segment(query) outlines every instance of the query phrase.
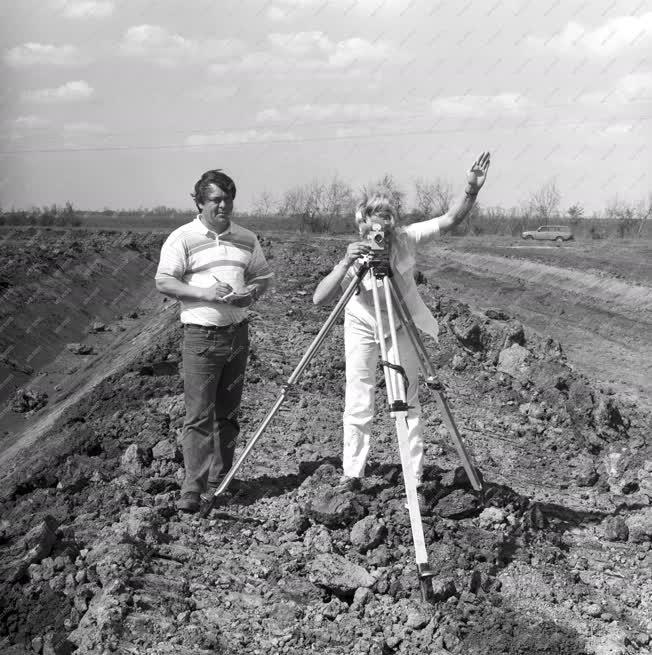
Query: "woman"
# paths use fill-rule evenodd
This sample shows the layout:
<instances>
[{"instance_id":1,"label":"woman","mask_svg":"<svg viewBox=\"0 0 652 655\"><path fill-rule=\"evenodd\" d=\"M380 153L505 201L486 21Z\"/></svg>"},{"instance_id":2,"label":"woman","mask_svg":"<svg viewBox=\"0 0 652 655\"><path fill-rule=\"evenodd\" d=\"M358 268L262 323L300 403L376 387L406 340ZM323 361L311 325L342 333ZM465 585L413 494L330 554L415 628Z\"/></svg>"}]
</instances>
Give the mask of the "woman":
<instances>
[{"instance_id":1,"label":"woman","mask_svg":"<svg viewBox=\"0 0 652 655\"><path fill-rule=\"evenodd\" d=\"M344 439L343 448L343 484L349 486L357 479L363 477L369 450L369 439L374 412L375 380L379 339L386 338L390 360L393 352L388 333L378 336L371 285L377 281L366 275L360 286L360 291L349 300L345 310L344 329L346 368L345 410L343 416ZM390 263L394 281L404 298L417 327L437 339L438 325L418 293L414 279L417 248L429 242L461 222L473 205L479 191L485 182L490 160L489 152L480 155L467 174L467 184L464 195L442 216L403 227L397 226L397 213L388 190L380 188L363 198L356 213L356 221L360 236L364 238L372 222L384 221L390 241ZM397 334L401 363L408 377L407 403L411 408L407 414L410 455L413 470L420 485L423 468L423 442L421 434L418 380L419 362L405 329L398 328ZM318 285L313 296L314 303L319 305L328 303L338 298L356 274L356 260L372 251L367 239L349 245L343 258ZM387 317L383 315L383 326L388 329Z\"/></svg>"}]
</instances>

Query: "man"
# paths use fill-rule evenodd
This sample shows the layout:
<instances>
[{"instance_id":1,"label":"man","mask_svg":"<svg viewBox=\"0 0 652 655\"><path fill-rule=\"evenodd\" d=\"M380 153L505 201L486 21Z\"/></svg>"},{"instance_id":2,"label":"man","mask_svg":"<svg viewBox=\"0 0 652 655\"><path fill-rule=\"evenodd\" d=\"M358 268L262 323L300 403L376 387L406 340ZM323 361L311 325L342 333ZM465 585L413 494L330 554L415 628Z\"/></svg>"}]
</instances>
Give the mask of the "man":
<instances>
[{"instance_id":1,"label":"man","mask_svg":"<svg viewBox=\"0 0 652 655\"><path fill-rule=\"evenodd\" d=\"M180 319L184 326L183 356L185 416L183 431L183 450L185 473L178 509L191 513L197 512L200 505L200 495L217 487L231 467L239 428L237 417L242 393L249 347L246 309L265 292L272 274L255 234L231 221L236 189L234 181L218 169L205 172L195 185L194 199L200 213L194 220L174 230L163 244L156 276L156 290L181 301Z\"/></svg>"},{"instance_id":2,"label":"man","mask_svg":"<svg viewBox=\"0 0 652 655\"><path fill-rule=\"evenodd\" d=\"M363 280L359 291L346 305L344 327L346 374L345 407L343 418L343 486L350 487L364 474L370 445L370 434L374 411L375 379L379 338L387 339L389 335L378 335L371 284L377 283L368 277ZM489 153L483 153L472 166L467 175L467 184L464 195L442 216L403 227L396 226L397 213L389 190L378 189L360 203L356 217L359 234L364 238L371 226L372 218L383 223L391 244L390 261L394 281L404 297L416 326L436 339L438 328L436 321L419 295L413 277L417 249L460 222L472 207L479 191L485 181L490 161ZM421 436L420 413L417 384L419 363L406 331L399 328L397 335L402 364L409 382L407 391L409 444L412 467L419 485L423 469L423 441ZM372 251L367 239L349 245L343 258L319 284L314 292L313 301L318 305L331 302L348 286L356 272L355 260L368 254ZM383 325L388 326L387 316L383 315Z\"/></svg>"}]
</instances>

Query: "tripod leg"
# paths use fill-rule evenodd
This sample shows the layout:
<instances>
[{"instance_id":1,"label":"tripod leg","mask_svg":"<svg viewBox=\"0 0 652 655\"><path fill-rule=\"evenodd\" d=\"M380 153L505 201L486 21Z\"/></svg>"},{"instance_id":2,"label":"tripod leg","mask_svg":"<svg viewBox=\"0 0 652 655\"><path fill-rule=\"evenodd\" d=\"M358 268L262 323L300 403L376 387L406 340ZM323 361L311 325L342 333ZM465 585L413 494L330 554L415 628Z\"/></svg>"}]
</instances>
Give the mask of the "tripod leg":
<instances>
[{"instance_id":1,"label":"tripod leg","mask_svg":"<svg viewBox=\"0 0 652 655\"><path fill-rule=\"evenodd\" d=\"M391 413L394 417L408 510L421 592L424 601L429 600L432 587L430 579L433 573L429 566L417 489L417 480L410 452L410 443L407 416L408 410L406 402L408 389L404 378L395 367L391 369L385 364L383 369L393 382L394 395L393 399L388 386L388 395ZM392 357L391 364L401 370L401 359L399 350L396 326L394 318L392 298L387 276L382 276L392 347ZM376 291L374 298L383 361L388 361L379 303L379 295Z\"/></svg>"},{"instance_id":2,"label":"tripod leg","mask_svg":"<svg viewBox=\"0 0 652 655\"><path fill-rule=\"evenodd\" d=\"M421 566L429 564L426 549L422 522L417 493L416 479L410 458L409 437L406 416L406 412L398 412L395 417L396 429L407 500L417 565Z\"/></svg>"},{"instance_id":3,"label":"tripod leg","mask_svg":"<svg viewBox=\"0 0 652 655\"><path fill-rule=\"evenodd\" d=\"M380 305L380 299L376 279L372 277L372 294L375 312L377 335L381 353L382 361L388 361L388 353L384 336L384 327ZM385 380L390 408L398 398L397 391L395 387L395 379L391 371L387 366L383 366Z\"/></svg>"},{"instance_id":4,"label":"tripod leg","mask_svg":"<svg viewBox=\"0 0 652 655\"><path fill-rule=\"evenodd\" d=\"M391 339L393 344L392 353L389 354L391 363L399 367L401 366L400 357L398 353L398 340L392 300L388 277L386 275L382 280ZM396 369L392 369L389 374L394 378L394 387L396 391L396 397L395 399L405 403L407 399L407 389L403 379L401 379Z\"/></svg>"},{"instance_id":5,"label":"tripod leg","mask_svg":"<svg viewBox=\"0 0 652 655\"><path fill-rule=\"evenodd\" d=\"M401 412L395 416L396 428L402 467L411 530L415 552L415 559L417 566L417 571L422 599L425 602L429 601L432 595L432 584L431 579L434 575L434 571L430 567L425 542L422 520L417 491L416 478L413 471L410 457L407 421L407 412Z\"/></svg>"},{"instance_id":6,"label":"tripod leg","mask_svg":"<svg viewBox=\"0 0 652 655\"><path fill-rule=\"evenodd\" d=\"M290 387L295 384L301 374L318 350L329 333L348 302L357 289L362 278L366 273L367 267L362 265L356 277L349 285L300 361L288 379L276 401L255 432L214 493L205 503L201 511L202 517L207 517L211 510L217 497L225 491L248 455L283 403Z\"/></svg>"},{"instance_id":7,"label":"tripod leg","mask_svg":"<svg viewBox=\"0 0 652 655\"><path fill-rule=\"evenodd\" d=\"M434 368L408 309L402 294L393 281L388 280L397 313L407 332L418 357L428 385L433 392L444 423L450 434L464 468L473 488L477 491L483 491L482 483L472 459L465 446L450 410L445 396L437 379Z\"/></svg>"}]
</instances>

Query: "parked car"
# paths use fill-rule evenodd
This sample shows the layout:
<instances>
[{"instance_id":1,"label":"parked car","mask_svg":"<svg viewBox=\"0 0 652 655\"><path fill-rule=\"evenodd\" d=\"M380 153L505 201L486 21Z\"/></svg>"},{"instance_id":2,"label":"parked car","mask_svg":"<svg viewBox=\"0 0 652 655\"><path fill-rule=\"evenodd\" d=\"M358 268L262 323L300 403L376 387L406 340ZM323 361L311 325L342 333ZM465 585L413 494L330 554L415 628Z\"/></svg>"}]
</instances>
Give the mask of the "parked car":
<instances>
[{"instance_id":1,"label":"parked car","mask_svg":"<svg viewBox=\"0 0 652 655\"><path fill-rule=\"evenodd\" d=\"M522 238L525 239L548 240L552 240L560 242L565 241L572 240L574 237L569 226L549 225L541 226L536 230L532 231L526 231L522 232Z\"/></svg>"}]
</instances>

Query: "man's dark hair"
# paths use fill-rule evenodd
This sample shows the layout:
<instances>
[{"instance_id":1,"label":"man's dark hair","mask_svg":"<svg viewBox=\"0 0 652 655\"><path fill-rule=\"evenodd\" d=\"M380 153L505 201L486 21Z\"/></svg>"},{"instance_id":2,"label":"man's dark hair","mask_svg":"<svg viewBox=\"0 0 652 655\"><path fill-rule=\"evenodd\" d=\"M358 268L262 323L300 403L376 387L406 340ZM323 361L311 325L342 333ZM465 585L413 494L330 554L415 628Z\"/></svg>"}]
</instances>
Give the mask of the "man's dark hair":
<instances>
[{"instance_id":1,"label":"man's dark hair","mask_svg":"<svg viewBox=\"0 0 652 655\"><path fill-rule=\"evenodd\" d=\"M236 186L233 180L219 169L214 169L205 172L195 184L193 197L198 208L201 209L205 201L208 190L210 184L215 184L224 192L230 194L231 198L235 200L236 192Z\"/></svg>"}]
</instances>

